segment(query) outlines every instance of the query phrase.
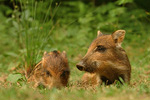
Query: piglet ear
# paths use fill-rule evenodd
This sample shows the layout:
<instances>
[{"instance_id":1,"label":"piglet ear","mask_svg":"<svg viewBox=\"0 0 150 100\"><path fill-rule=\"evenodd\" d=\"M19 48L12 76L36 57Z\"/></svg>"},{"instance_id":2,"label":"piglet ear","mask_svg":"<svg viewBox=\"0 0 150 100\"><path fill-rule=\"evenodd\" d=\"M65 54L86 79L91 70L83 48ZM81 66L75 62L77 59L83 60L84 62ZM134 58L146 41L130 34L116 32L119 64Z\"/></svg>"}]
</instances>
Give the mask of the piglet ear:
<instances>
[{"instance_id":1,"label":"piglet ear","mask_svg":"<svg viewBox=\"0 0 150 100\"><path fill-rule=\"evenodd\" d=\"M48 54L46 51L43 53L42 62L43 62L45 57L49 55Z\"/></svg>"},{"instance_id":2,"label":"piglet ear","mask_svg":"<svg viewBox=\"0 0 150 100\"><path fill-rule=\"evenodd\" d=\"M43 55L43 57L45 57L49 55L49 53L45 51ZM51 53L51 52L50 51L50 53Z\"/></svg>"},{"instance_id":3,"label":"piglet ear","mask_svg":"<svg viewBox=\"0 0 150 100\"><path fill-rule=\"evenodd\" d=\"M42 65L42 67L45 61L45 57L49 54L45 51L43 54L42 61L41 60Z\"/></svg>"},{"instance_id":4,"label":"piglet ear","mask_svg":"<svg viewBox=\"0 0 150 100\"><path fill-rule=\"evenodd\" d=\"M66 58L67 56L66 51L63 51L62 54L62 56Z\"/></svg>"},{"instance_id":5,"label":"piglet ear","mask_svg":"<svg viewBox=\"0 0 150 100\"><path fill-rule=\"evenodd\" d=\"M116 46L121 46L122 41L123 42L125 35L125 30L119 30L115 31L113 34L112 32L112 37L114 41L116 44Z\"/></svg>"},{"instance_id":6,"label":"piglet ear","mask_svg":"<svg viewBox=\"0 0 150 100\"><path fill-rule=\"evenodd\" d=\"M45 56L49 54L45 51L43 54L43 56Z\"/></svg>"},{"instance_id":7,"label":"piglet ear","mask_svg":"<svg viewBox=\"0 0 150 100\"><path fill-rule=\"evenodd\" d=\"M41 62L43 68L44 64L45 58L43 57L41 61Z\"/></svg>"},{"instance_id":8,"label":"piglet ear","mask_svg":"<svg viewBox=\"0 0 150 100\"><path fill-rule=\"evenodd\" d=\"M103 35L101 31L99 29L97 32L97 37L99 37L99 36Z\"/></svg>"}]
</instances>

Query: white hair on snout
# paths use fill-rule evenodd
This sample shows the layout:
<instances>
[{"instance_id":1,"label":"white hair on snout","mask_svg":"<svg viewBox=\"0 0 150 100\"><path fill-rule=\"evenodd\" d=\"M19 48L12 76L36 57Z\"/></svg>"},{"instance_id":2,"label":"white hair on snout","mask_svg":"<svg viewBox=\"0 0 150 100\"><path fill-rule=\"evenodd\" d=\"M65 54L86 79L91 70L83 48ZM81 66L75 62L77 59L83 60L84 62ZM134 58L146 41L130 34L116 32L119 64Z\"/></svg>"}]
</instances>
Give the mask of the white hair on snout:
<instances>
[{"instance_id":1,"label":"white hair on snout","mask_svg":"<svg viewBox=\"0 0 150 100\"><path fill-rule=\"evenodd\" d=\"M99 68L101 64L101 62L97 60L96 60L92 62L92 65L96 67L97 68Z\"/></svg>"},{"instance_id":2,"label":"white hair on snout","mask_svg":"<svg viewBox=\"0 0 150 100\"><path fill-rule=\"evenodd\" d=\"M126 67L122 65L116 63L115 65L115 63L111 61L107 61L107 63L113 67L113 68L122 70L126 70Z\"/></svg>"}]
</instances>

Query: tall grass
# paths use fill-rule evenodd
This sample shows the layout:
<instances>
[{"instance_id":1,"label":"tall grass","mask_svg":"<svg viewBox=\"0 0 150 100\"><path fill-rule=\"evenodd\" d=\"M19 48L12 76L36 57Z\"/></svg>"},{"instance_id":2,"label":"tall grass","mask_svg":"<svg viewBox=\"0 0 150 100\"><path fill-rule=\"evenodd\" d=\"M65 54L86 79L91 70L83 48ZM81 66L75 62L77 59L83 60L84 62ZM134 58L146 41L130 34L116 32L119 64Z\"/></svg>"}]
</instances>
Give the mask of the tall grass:
<instances>
[{"instance_id":1,"label":"tall grass","mask_svg":"<svg viewBox=\"0 0 150 100\"><path fill-rule=\"evenodd\" d=\"M59 5L55 5L55 7L53 10L52 7L53 0L49 0L51 1L45 3L44 1L40 1L32 0L33 1L27 0L19 0L21 13L18 9L18 12L16 10L16 16L17 14L18 13L20 13L20 16L15 18L18 20L17 23L19 26L18 35L20 38L22 47L25 52L23 53L24 59L25 69L32 69L39 59L40 56L42 51L46 46L48 44L48 40L49 40L53 29L54 29L55 26L53 22L53 18L58 9ZM45 12L43 14L43 11L47 11ZM17 8L16 5L15 7ZM38 9L40 8L41 10ZM40 22L39 20L40 18Z\"/></svg>"}]
</instances>

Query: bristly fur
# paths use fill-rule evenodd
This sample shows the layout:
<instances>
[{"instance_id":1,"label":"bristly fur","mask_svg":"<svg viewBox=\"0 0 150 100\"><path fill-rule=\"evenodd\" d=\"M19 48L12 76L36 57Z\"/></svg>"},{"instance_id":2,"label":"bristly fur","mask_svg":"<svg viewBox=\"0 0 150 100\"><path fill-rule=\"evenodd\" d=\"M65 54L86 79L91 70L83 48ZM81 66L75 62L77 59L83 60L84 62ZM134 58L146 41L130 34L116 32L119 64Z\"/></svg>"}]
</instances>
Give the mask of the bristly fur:
<instances>
[{"instance_id":1,"label":"bristly fur","mask_svg":"<svg viewBox=\"0 0 150 100\"><path fill-rule=\"evenodd\" d=\"M61 88L59 87L65 86L67 85L70 73L70 71L68 63L67 57L63 55L64 54L59 52L59 51L55 51L48 53L44 53L44 55L42 59L35 67L31 73L28 79L28 82L35 82L34 87L38 87L37 86L42 84L44 87L53 88L51 87L56 87Z\"/></svg>"},{"instance_id":2,"label":"bristly fur","mask_svg":"<svg viewBox=\"0 0 150 100\"><path fill-rule=\"evenodd\" d=\"M125 51L121 46L121 44L123 40L125 35L125 31L123 30L118 30L116 31L110 35L99 35L91 44L86 54L80 62L80 63L77 64L77 68L80 70L82 70L91 73L91 74L96 73L101 81L99 82L104 82L110 84L114 83L116 79L118 81L120 76L124 81L124 82L128 83L130 82L131 66L128 58ZM91 77L90 76L88 80L90 80ZM85 80L87 80L87 76L86 78ZM84 80L84 78L82 79ZM96 79L95 77L94 79Z\"/></svg>"}]
</instances>

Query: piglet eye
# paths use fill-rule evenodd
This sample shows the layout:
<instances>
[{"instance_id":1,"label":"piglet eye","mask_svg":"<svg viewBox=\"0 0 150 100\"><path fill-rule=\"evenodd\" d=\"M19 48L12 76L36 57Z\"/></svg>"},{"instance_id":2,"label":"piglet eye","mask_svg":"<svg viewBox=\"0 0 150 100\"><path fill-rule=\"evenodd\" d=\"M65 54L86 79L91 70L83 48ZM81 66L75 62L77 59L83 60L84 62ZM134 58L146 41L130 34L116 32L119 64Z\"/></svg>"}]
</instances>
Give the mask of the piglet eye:
<instances>
[{"instance_id":1,"label":"piglet eye","mask_svg":"<svg viewBox=\"0 0 150 100\"><path fill-rule=\"evenodd\" d=\"M68 71L63 71L61 75L61 77L67 77L65 76L69 75L70 72Z\"/></svg>"},{"instance_id":2,"label":"piglet eye","mask_svg":"<svg viewBox=\"0 0 150 100\"><path fill-rule=\"evenodd\" d=\"M107 49L103 46L101 45L99 45L98 47L97 45L96 51L103 52Z\"/></svg>"},{"instance_id":3,"label":"piglet eye","mask_svg":"<svg viewBox=\"0 0 150 100\"><path fill-rule=\"evenodd\" d=\"M48 76L52 76L50 72L48 71L46 71L46 75Z\"/></svg>"}]
</instances>

